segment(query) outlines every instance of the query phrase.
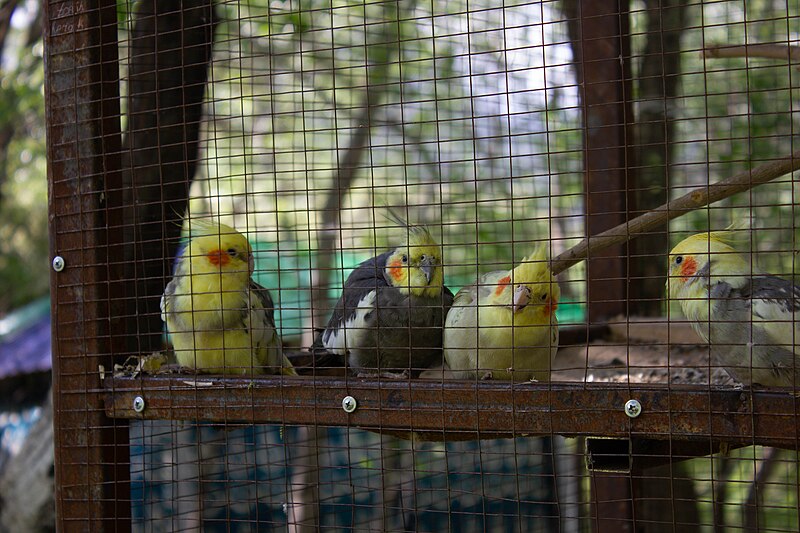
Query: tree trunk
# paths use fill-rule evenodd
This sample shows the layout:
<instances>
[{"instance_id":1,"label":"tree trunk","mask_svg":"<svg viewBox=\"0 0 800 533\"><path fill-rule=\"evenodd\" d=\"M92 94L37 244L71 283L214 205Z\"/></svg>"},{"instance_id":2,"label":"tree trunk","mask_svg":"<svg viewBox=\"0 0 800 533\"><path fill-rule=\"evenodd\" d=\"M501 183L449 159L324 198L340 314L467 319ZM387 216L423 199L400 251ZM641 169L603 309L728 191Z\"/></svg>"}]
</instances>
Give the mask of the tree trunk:
<instances>
[{"instance_id":1,"label":"tree trunk","mask_svg":"<svg viewBox=\"0 0 800 533\"><path fill-rule=\"evenodd\" d=\"M218 19L213 0L185 0L181 2L161 2L157 0L146 0L139 3L132 33L129 58L128 120L123 143L123 176L126 212L126 242L130 243L126 263L130 269L128 279L136 275L135 293L129 295L135 308L134 335L135 349L142 352L157 350L161 345L160 297L172 271L172 264L181 230L181 218L186 210L190 185L197 167L202 106L212 54L213 34Z\"/></svg>"},{"instance_id":2,"label":"tree trunk","mask_svg":"<svg viewBox=\"0 0 800 533\"><path fill-rule=\"evenodd\" d=\"M384 7L384 23L377 26L383 32L378 44L370 44L371 50L368 54L367 75L367 85L350 140L349 144L340 157L321 215L321 227L318 231L316 257L316 265L312 273L311 288L311 325L304 329L303 346L311 346L315 333L315 327L325 325L325 319L328 314L327 305L327 290L330 283L330 275L334 265L337 238L341 224L341 210L360 169L364 157L368 152L371 127L376 109L381 105L390 86L387 79L389 69L399 52L398 22L399 18L398 7L393 3L386 3ZM411 9L413 5L406 8Z\"/></svg>"},{"instance_id":3,"label":"tree trunk","mask_svg":"<svg viewBox=\"0 0 800 533\"><path fill-rule=\"evenodd\" d=\"M640 60L636 82L638 87L638 111L635 132L637 171L632 177L632 191L635 209L634 216L662 205L668 201L668 176L675 135L674 109L679 90L681 38L686 21L686 0L646 0L647 40ZM669 243L666 223L631 242L631 255L630 276L635 282L630 284L631 309L638 315L661 316Z\"/></svg>"}]
</instances>

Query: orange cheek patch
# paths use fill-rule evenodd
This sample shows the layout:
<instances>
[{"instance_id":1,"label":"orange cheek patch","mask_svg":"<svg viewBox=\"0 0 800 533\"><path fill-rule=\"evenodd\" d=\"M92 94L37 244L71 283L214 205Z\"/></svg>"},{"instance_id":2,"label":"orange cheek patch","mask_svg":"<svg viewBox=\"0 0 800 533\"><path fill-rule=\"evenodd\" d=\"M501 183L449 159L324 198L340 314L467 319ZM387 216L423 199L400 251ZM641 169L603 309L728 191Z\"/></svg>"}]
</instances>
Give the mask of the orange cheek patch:
<instances>
[{"instance_id":1,"label":"orange cheek patch","mask_svg":"<svg viewBox=\"0 0 800 533\"><path fill-rule=\"evenodd\" d=\"M391 277L396 281L401 281L403 277L403 269L399 260L395 260L389 264L389 272Z\"/></svg>"},{"instance_id":2,"label":"orange cheek patch","mask_svg":"<svg viewBox=\"0 0 800 533\"><path fill-rule=\"evenodd\" d=\"M506 276L502 278L498 281L498 283L497 287L495 290L495 295L499 295L503 292L510 282L510 276Z\"/></svg>"},{"instance_id":3,"label":"orange cheek patch","mask_svg":"<svg viewBox=\"0 0 800 533\"><path fill-rule=\"evenodd\" d=\"M697 264L695 259L690 256L685 257L680 269L681 273L681 281L686 282L690 276L694 275L697 271Z\"/></svg>"},{"instance_id":4,"label":"orange cheek patch","mask_svg":"<svg viewBox=\"0 0 800 533\"><path fill-rule=\"evenodd\" d=\"M211 251L207 253L207 257L210 263L216 266L224 266L230 263L230 257L227 253L220 249L216 249Z\"/></svg>"}]
</instances>

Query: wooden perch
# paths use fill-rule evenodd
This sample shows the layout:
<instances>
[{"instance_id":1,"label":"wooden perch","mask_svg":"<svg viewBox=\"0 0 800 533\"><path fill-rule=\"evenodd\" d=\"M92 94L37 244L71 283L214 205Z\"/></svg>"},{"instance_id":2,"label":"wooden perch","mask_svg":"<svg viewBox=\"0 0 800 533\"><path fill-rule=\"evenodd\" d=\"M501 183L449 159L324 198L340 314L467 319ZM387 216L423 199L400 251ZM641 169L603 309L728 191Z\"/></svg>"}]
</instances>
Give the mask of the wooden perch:
<instances>
[{"instance_id":1,"label":"wooden perch","mask_svg":"<svg viewBox=\"0 0 800 533\"><path fill-rule=\"evenodd\" d=\"M551 268L555 276L568 268L608 247L628 241L684 214L773 180L790 172L800 169L800 150L787 157L761 165L751 170L742 172L716 183L696 189L680 197L627 222L596 235L590 236L552 260Z\"/></svg>"},{"instance_id":2,"label":"wooden perch","mask_svg":"<svg viewBox=\"0 0 800 533\"><path fill-rule=\"evenodd\" d=\"M711 58L726 58L745 57L752 58L756 57L763 58L787 60L792 64L795 64L795 68L800 70L800 47L796 46L769 44L755 44L751 45L741 45L731 46L727 45L715 46L710 47L703 50L704 57Z\"/></svg>"}]
</instances>

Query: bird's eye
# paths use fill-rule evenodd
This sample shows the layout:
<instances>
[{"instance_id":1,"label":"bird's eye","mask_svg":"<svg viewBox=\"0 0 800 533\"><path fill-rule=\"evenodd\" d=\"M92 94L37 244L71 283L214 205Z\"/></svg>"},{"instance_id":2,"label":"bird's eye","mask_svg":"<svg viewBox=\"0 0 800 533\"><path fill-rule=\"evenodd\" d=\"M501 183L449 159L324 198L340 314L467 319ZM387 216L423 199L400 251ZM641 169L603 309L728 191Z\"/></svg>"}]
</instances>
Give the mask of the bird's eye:
<instances>
[{"instance_id":1,"label":"bird's eye","mask_svg":"<svg viewBox=\"0 0 800 533\"><path fill-rule=\"evenodd\" d=\"M542 294L541 299L543 301L545 301L547 299L548 295L549 294L546 293Z\"/></svg>"},{"instance_id":2,"label":"bird's eye","mask_svg":"<svg viewBox=\"0 0 800 533\"><path fill-rule=\"evenodd\" d=\"M237 254L238 253L236 249L232 248L229 248L227 251L228 255L232 256L230 257L235 257Z\"/></svg>"},{"instance_id":3,"label":"bird's eye","mask_svg":"<svg viewBox=\"0 0 800 533\"><path fill-rule=\"evenodd\" d=\"M683 257L681 256L677 256L675 259L675 264L679 265L680 264L683 262Z\"/></svg>"},{"instance_id":4,"label":"bird's eye","mask_svg":"<svg viewBox=\"0 0 800 533\"><path fill-rule=\"evenodd\" d=\"M407 255L403 254L401 258L402 263L406 263L408 262L408 258Z\"/></svg>"}]
</instances>

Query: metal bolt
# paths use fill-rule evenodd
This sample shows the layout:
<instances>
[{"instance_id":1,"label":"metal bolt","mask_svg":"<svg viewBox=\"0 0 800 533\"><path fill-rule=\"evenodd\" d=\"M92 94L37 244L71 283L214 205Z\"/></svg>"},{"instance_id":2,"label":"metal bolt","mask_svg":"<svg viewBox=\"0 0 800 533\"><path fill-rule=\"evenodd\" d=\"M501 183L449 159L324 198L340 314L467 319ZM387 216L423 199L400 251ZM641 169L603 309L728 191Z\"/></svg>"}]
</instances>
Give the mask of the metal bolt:
<instances>
[{"instance_id":1,"label":"metal bolt","mask_svg":"<svg viewBox=\"0 0 800 533\"><path fill-rule=\"evenodd\" d=\"M53 269L57 272L61 272L64 268L65 266L65 262L62 256L55 256L52 261L52 265Z\"/></svg>"},{"instance_id":2,"label":"metal bolt","mask_svg":"<svg viewBox=\"0 0 800 533\"><path fill-rule=\"evenodd\" d=\"M136 413L141 413L144 411L145 407L145 402L144 398L140 396L136 396L133 401L133 408Z\"/></svg>"},{"instance_id":3,"label":"metal bolt","mask_svg":"<svg viewBox=\"0 0 800 533\"><path fill-rule=\"evenodd\" d=\"M357 402L355 398L351 396L346 396L342 401L342 407L345 412L350 413L354 412L357 407Z\"/></svg>"},{"instance_id":4,"label":"metal bolt","mask_svg":"<svg viewBox=\"0 0 800 533\"><path fill-rule=\"evenodd\" d=\"M635 418L639 416L642 412L642 405L638 400L632 399L626 402L624 409L626 415L631 418Z\"/></svg>"}]
</instances>

